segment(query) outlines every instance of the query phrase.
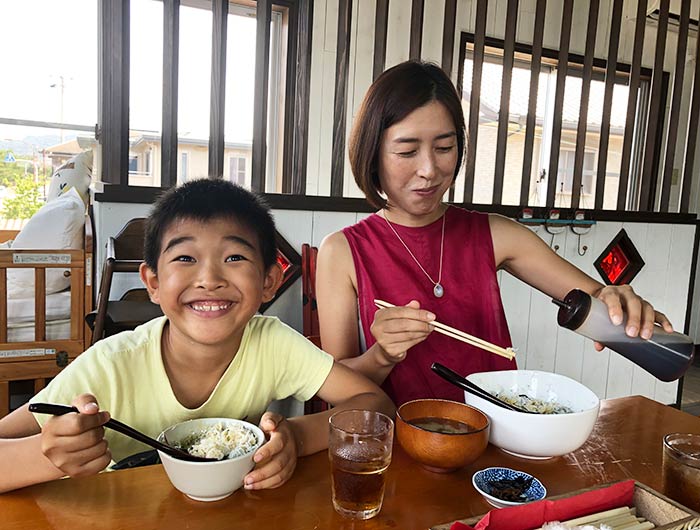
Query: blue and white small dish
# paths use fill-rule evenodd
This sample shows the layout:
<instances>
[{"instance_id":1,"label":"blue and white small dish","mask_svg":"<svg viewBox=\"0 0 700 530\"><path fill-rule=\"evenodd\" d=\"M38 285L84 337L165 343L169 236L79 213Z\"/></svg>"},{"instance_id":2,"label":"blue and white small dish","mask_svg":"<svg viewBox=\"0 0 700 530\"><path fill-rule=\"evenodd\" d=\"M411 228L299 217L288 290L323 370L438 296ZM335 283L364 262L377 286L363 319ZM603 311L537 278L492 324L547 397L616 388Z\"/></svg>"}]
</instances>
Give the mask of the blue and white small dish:
<instances>
[{"instance_id":1,"label":"blue and white small dish","mask_svg":"<svg viewBox=\"0 0 700 530\"><path fill-rule=\"evenodd\" d=\"M488 503L497 508L513 506L519 506L546 498L546 489L538 479L525 472L503 467L491 467L479 471L473 474L472 483L475 488L484 498ZM517 500L506 500L499 498L493 484L503 481L514 481L529 484L522 492Z\"/></svg>"}]
</instances>

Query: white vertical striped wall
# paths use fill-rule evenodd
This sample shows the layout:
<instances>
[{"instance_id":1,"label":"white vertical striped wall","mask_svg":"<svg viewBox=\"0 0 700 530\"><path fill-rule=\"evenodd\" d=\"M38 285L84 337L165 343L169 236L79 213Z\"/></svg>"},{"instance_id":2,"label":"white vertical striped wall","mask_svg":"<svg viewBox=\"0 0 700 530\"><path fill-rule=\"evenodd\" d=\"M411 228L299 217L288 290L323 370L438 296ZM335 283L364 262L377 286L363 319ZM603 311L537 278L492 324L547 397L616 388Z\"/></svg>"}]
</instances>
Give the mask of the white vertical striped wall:
<instances>
[{"instance_id":1,"label":"white vertical striped wall","mask_svg":"<svg viewBox=\"0 0 700 530\"><path fill-rule=\"evenodd\" d=\"M338 0L315 0L314 5L309 120L309 146L307 162L307 194L328 195L330 187L332 124L334 99ZM349 133L357 109L371 81L373 64L374 23L376 0L355 0L353 4L349 72L348 81L347 129ZM409 59L411 4L410 0L391 0L389 4L389 17L387 31L386 68ZM421 59L441 63L445 0L425 0ZM684 82L687 86L682 102L674 168L682 169L690 94L695 66L695 39L692 32L688 47ZM460 32L474 32L476 0L457 0L452 79L457 82ZM631 63L636 10L636 1L628 0L624 3L620 42L619 62ZM547 48L558 49L563 0L549 0L547 4L543 45ZM531 44L536 0L520 0L516 38L519 43ZM487 36L504 38L507 0L488 0ZM600 0L595 56L606 58L612 0ZM655 22L646 25L643 67L653 67L656 32ZM570 49L572 53L583 54L585 49L586 23L574 23L572 29ZM678 33L671 24L668 32L664 70L673 73ZM691 210L700 211L700 179L696 171L691 193ZM361 195L354 182L348 166L346 154L345 196L357 197ZM574 3L574 21L586 21L588 14L588 2L581 0ZM679 201L680 183L672 184L670 209L676 208ZM694 2L690 17L698 17L698 2ZM670 95L666 102L666 120L670 109ZM698 142L696 160L700 160L700 142Z\"/></svg>"},{"instance_id":2,"label":"white vertical striped wall","mask_svg":"<svg viewBox=\"0 0 700 530\"><path fill-rule=\"evenodd\" d=\"M330 185L332 122L335 79L335 46L337 34L338 0L315 0L314 5L314 27L312 58L308 165L307 174L307 194L329 195ZM347 127L349 131L357 109L371 81L376 0L354 0L353 5L353 21L348 94ZM387 33L386 68L408 59L409 54L411 4L410 0L391 0L389 4L389 17ZM445 0L425 0L421 58L440 63L444 17ZM674 168L681 171L689 111L689 97L695 66L695 35L691 32L688 48L684 81L687 85L682 102ZM457 80L460 32L474 32L476 0L457 0L452 79ZM620 41L619 62L631 63L637 1L625 0ZM545 48L558 49L562 0L548 0L543 42ZM600 0L595 56L606 58L612 5L612 0ZM531 43L536 0L520 0L516 40L521 43ZM488 0L487 35L499 38L504 36L507 0ZM656 32L656 24L651 22L646 25L643 67L653 67ZM664 69L671 74L675 67L677 36L674 26L669 26ZM586 24L573 24L571 39L571 53L584 54ZM700 211L700 170L695 170L691 190L691 211ZM345 185L346 196L362 196L351 177L346 154ZM588 2L581 0L574 3L574 20L588 20ZM700 342L700 307L692 316L691 331L696 340ZM674 211L679 202L680 182L671 186L670 210ZM690 17L697 18L700 2L693 0ZM666 103L666 119L669 113L671 86ZM697 142L695 160L700 161L700 142ZM695 297L700 298L699 284ZM608 360L601 355L601 362Z\"/></svg>"}]
</instances>

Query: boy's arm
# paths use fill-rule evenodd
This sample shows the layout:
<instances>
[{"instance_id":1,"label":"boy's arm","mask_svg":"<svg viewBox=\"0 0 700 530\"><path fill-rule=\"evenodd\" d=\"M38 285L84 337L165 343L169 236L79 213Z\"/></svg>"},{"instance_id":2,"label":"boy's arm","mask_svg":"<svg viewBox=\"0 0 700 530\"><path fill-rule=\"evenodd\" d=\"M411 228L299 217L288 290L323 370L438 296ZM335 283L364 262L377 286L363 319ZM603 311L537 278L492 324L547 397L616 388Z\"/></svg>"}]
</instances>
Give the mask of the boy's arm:
<instances>
[{"instance_id":1,"label":"boy's arm","mask_svg":"<svg viewBox=\"0 0 700 530\"><path fill-rule=\"evenodd\" d=\"M335 412L347 409L362 409L377 410L393 417L395 410L394 405L382 390L366 377L336 361L317 394L324 400L334 405L332 410L310 415L292 418L288 420L277 414L267 411L261 420L260 426L270 437L269 441L260 448L253 457L257 467L244 478L245 489L259 489L279 487L291 477L296 465L297 457L311 454L327 448L329 435L328 419Z\"/></svg>"},{"instance_id":2,"label":"boy's arm","mask_svg":"<svg viewBox=\"0 0 700 530\"><path fill-rule=\"evenodd\" d=\"M73 399L72 404L81 412L48 418L42 429L26 405L4 418L0 422L0 492L6 491L59 478L67 475L72 477L96 474L109 464L111 457L104 435L103 425L109 418L109 412L100 411L96 399L91 394L83 394Z\"/></svg>"},{"instance_id":3,"label":"boy's arm","mask_svg":"<svg viewBox=\"0 0 700 530\"><path fill-rule=\"evenodd\" d=\"M328 420L332 414L342 410L355 409L375 410L393 417L395 412L395 406L386 394L374 383L364 376L336 361L317 394L321 399L333 405L332 409L319 413L292 418L288 420L296 439L298 456L306 456L327 448L329 431Z\"/></svg>"},{"instance_id":4,"label":"boy's arm","mask_svg":"<svg viewBox=\"0 0 700 530\"><path fill-rule=\"evenodd\" d=\"M64 473L50 462L43 454L41 448L41 429L33 415L28 409L28 405L25 405L0 420L0 493L62 477Z\"/></svg>"}]
</instances>

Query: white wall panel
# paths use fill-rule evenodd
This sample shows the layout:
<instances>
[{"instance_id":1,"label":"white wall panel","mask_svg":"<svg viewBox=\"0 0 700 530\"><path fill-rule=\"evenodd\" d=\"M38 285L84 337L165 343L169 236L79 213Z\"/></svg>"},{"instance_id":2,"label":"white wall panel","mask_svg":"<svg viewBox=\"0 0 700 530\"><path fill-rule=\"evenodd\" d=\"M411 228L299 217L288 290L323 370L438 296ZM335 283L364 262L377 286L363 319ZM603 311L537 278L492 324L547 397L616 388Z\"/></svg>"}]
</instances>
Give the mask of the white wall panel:
<instances>
[{"instance_id":1,"label":"white wall panel","mask_svg":"<svg viewBox=\"0 0 700 530\"><path fill-rule=\"evenodd\" d=\"M557 338L555 372L562 374L577 380L581 380L586 339L564 328L557 327ZM560 253L562 257L580 269L585 270L591 258L590 249L592 241L592 235L593 227L576 227L580 235L575 234L567 228L565 242ZM584 245L589 249L583 250Z\"/></svg>"},{"instance_id":2,"label":"white wall panel","mask_svg":"<svg viewBox=\"0 0 700 530\"><path fill-rule=\"evenodd\" d=\"M128 221L135 218L148 216L152 205L142 204L120 204L100 202L93 202L93 219L95 227L94 239L95 249L95 271L94 294L95 298L98 296L103 264L106 256L106 243L109 237L116 236ZM113 278L110 299L119 299L128 289L144 287L138 276L133 273L116 273Z\"/></svg>"},{"instance_id":3,"label":"white wall panel","mask_svg":"<svg viewBox=\"0 0 700 530\"><path fill-rule=\"evenodd\" d=\"M631 283L634 289L644 298L654 304L659 305L663 303L663 283L657 280L665 276L667 262L657 258L657 254L664 251L664 241L669 241L670 225L657 225L650 232L651 226L645 223L625 223L623 226L630 237L646 263L641 272ZM655 392L656 378L638 366L634 366L631 386L636 394L654 399ZM660 245L657 249L654 245Z\"/></svg>"},{"instance_id":4,"label":"white wall panel","mask_svg":"<svg viewBox=\"0 0 700 530\"><path fill-rule=\"evenodd\" d=\"M527 335L528 350L525 368L535 370L554 371L555 366L556 346L556 308L548 297L532 288ZM551 235L542 230L537 235L550 245Z\"/></svg>"},{"instance_id":5,"label":"white wall panel","mask_svg":"<svg viewBox=\"0 0 700 530\"><path fill-rule=\"evenodd\" d=\"M505 25L507 10L507 0L490 0L488 3L486 30L486 35L500 39L504 39L505 31Z\"/></svg>"},{"instance_id":6,"label":"white wall panel","mask_svg":"<svg viewBox=\"0 0 700 530\"><path fill-rule=\"evenodd\" d=\"M389 2L387 33L387 41L385 61L385 70L404 61L408 60L409 56L410 42L410 27L412 2L407 0L399 1L394 0Z\"/></svg>"},{"instance_id":7,"label":"white wall panel","mask_svg":"<svg viewBox=\"0 0 700 530\"><path fill-rule=\"evenodd\" d=\"M527 359L530 348L528 341L528 328L526 324L529 320L532 290L528 285L504 271L499 271L501 296L513 346L516 351L516 359L518 366L523 368L527 366ZM538 347L535 343L532 347Z\"/></svg>"},{"instance_id":8,"label":"white wall panel","mask_svg":"<svg viewBox=\"0 0 700 530\"><path fill-rule=\"evenodd\" d=\"M326 18L326 2L315 2L312 29L312 41L309 96L307 158L307 194L312 195L319 194L319 181L330 180L321 177L320 161L322 149L321 140L329 133L327 119L322 121L322 117L328 113L327 102L324 98L324 91L333 89L332 78L329 86L328 72L323 72L328 64L327 57L324 49ZM324 169L323 175L328 174L330 166ZM326 101L326 107L322 104ZM333 54L328 55L334 58ZM329 111L332 112L332 105Z\"/></svg>"},{"instance_id":9,"label":"white wall panel","mask_svg":"<svg viewBox=\"0 0 700 530\"><path fill-rule=\"evenodd\" d=\"M444 20L445 0L425 0L424 11L421 56L422 60L434 62L439 65L442 61L442 45Z\"/></svg>"},{"instance_id":10,"label":"white wall panel","mask_svg":"<svg viewBox=\"0 0 700 530\"><path fill-rule=\"evenodd\" d=\"M453 64L451 76L452 81L456 84L458 80L460 49L461 32L473 32L473 12L476 3L471 0L458 0L457 5L456 14L454 43L453 54Z\"/></svg>"},{"instance_id":11,"label":"white wall panel","mask_svg":"<svg viewBox=\"0 0 700 530\"><path fill-rule=\"evenodd\" d=\"M312 244L318 247L321 243L324 237L356 222L356 213L350 212L314 212L313 217L313 223Z\"/></svg>"},{"instance_id":12,"label":"white wall panel","mask_svg":"<svg viewBox=\"0 0 700 530\"><path fill-rule=\"evenodd\" d=\"M321 104L321 110L319 126L320 132L317 140L319 147L318 178L318 186L317 184L318 195L326 196L330 195L331 177L330 179L331 169L332 149L335 83L336 78L335 71L336 57L335 53L323 52L323 86Z\"/></svg>"},{"instance_id":13,"label":"white wall panel","mask_svg":"<svg viewBox=\"0 0 700 530\"><path fill-rule=\"evenodd\" d=\"M547 4L544 28L543 41L543 47L556 50L559 48L561 24L563 8L563 4L562 0L548 0Z\"/></svg>"},{"instance_id":14,"label":"white wall panel","mask_svg":"<svg viewBox=\"0 0 700 530\"><path fill-rule=\"evenodd\" d=\"M602 398L606 397L610 362L611 358L618 355L606 348L600 352L596 351L593 342L586 338L584 347L581 382ZM583 270L596 280L601 281L600 277L593 265L595 258L600 255L612 239L622 227L621 223L608 222L604 223L597 223L591 231L591 242L589 250L590 262Z\"/></svg>"},{"instance_id":15,"label":"white wall panel","mask_svg":"<svg viewBox=\"0 0 700 530\"><path fill-rule=\"evenodd\" d=\"M339 12L339 0L326 0L321 4L325 4L325 17L323 50L328 52L335 53L337 45L337 24Z\"/></svg>"},{"instance_id":16,"label":"white wall panel","mask_svg":"<svg viewBox=\"0 0 700 530\"><path fill-rule=\"evenodd\" d=\"M301 254L301 247L303 243L312 243L313 225L313 212L307 211L283 210L273 210L276 226L278 231L287 241L291 245Z\"/></svg>"}]
</instances>

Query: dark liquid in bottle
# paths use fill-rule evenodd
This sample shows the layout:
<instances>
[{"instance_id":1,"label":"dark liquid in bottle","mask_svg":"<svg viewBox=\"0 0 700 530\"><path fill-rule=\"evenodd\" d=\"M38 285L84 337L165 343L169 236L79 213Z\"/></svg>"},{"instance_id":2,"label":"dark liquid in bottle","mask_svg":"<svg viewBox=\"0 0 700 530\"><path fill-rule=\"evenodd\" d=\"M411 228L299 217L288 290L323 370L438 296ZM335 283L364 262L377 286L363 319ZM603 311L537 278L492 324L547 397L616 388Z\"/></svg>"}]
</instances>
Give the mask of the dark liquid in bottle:
<instances>
[{"instance_id":1,"label":"dark liquid in bottle","mask_svg":"<svg viewBox=\"0 0 700 530\"><path fill-rule=\"evenodd\" d=\"M663 343L657 342L653 337L648 341L642 340L635 342L607 342L605 345L612 350L619 353L640 366L662 381L671 381L681 377L692 362L695 345L688 342L671 342Z\"/></svg>"}]
</instances>

